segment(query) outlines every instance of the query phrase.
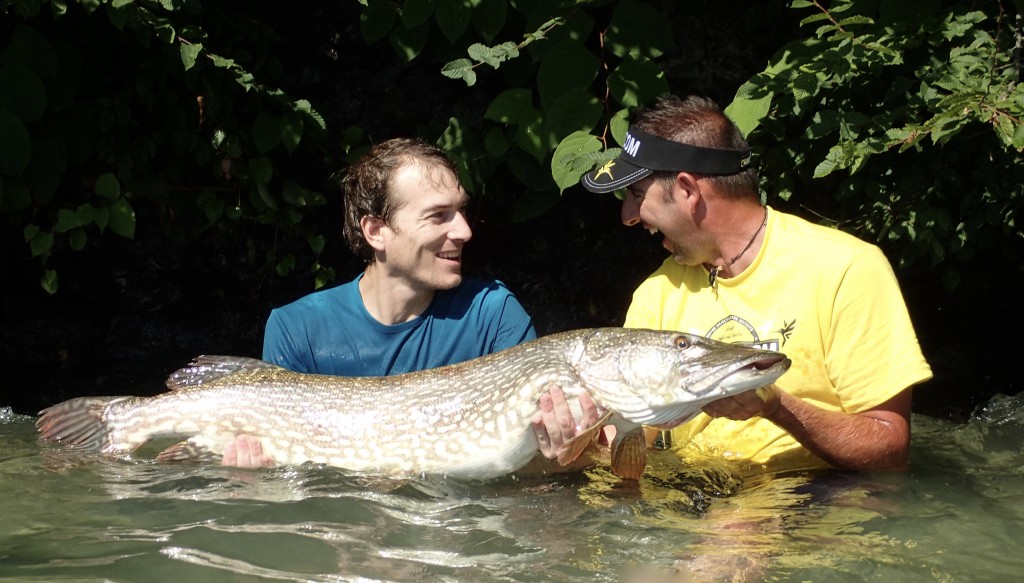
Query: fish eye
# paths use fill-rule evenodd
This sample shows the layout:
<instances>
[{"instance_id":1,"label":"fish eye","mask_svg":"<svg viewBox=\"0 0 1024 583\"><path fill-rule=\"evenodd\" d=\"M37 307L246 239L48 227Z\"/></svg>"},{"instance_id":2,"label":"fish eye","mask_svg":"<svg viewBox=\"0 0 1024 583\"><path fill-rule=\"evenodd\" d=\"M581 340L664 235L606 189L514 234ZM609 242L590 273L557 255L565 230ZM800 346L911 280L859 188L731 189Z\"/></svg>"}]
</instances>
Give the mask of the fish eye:
<instances>
[{"instance_id":1,"label":"fish eye","mask_svg":"<svg viewBox=\"0 0 1024 583\"><path fill-rule=\"evenodd\" d=\"M683 349L688 348L690 344L689 343L685 336L680 335L675 337L673 343L676 348Z\"/></svg>"}]
</instances>

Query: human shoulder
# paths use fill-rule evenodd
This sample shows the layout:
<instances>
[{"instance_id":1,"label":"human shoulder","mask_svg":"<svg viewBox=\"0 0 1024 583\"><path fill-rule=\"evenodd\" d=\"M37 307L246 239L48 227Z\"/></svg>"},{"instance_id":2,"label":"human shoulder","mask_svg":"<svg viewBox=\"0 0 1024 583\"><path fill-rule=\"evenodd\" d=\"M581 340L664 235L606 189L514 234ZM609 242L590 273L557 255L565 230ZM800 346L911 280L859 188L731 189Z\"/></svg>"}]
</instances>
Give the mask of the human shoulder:
<instances>
[{"instance_id":1,"label":"human shoulder","mask_svg":"<svg viewBox=\"0 0 1024 583\"><path fill-rule=\"evenodd\" d=\"M452 289L439 292L438 296L448 296L454 301L465 303L470 302L485 303L502 301L509 296L514 295L511 291L502 281L493 279L489 280L470 277L464 277L460 285Z\"/></svg>"},{"instance_id":2,"label":"human shoulder","mask_svg":"<svg viewBox=\"0 0 1024 583\"><path fill-rule=\"evenodd\" d=\"M325 311L345 311L359 309L358 278L334 287L313 292L283 306L277 308L272 311L278 317L285 318L291 320L312 318L317 319L322 318Z\"/></svg>"},{"instance_id":3,"label":"human shoulder","mask_svg":"<svg viewBox=\"0 0 1024 583\"><path fill-rule=\"evenodd\" d=\"M774 217L770 225L771 231L770 236L773 254L783 253L789 256L798 257L802 262L818 264L825 266L839 266L865 260L876 261L886 261L880 249L875 245L837 228L814 223L792 214L773 210Z\"/></svg>"}]
</instances>

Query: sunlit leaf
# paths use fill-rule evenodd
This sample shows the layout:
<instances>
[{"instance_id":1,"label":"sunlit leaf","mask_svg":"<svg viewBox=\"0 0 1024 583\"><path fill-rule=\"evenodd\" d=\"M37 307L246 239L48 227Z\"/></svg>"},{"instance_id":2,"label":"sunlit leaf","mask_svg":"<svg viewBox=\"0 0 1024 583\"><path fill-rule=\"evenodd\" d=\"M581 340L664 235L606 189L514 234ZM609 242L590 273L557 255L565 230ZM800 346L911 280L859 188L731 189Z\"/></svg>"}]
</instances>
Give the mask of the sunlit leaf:
<instances>
[{"instance_id":1,"label":"sunlit leaf","mask_svg":"<svg viewBox=\"0 0 1024 583\"><path fill-rule=\"evenodd\" d=\"M94 187L94 191L98 196L112 200L117 199L120 195L120 185L116 176L112 173L105 173L97 178Z\"/></svg>"},{"instance_id":2,"label":"sunlit leaf","mask_svg":"<svg viewBox=\"0 0 1024 583\"><path fill-rule=\"evenodd\" d=\"M109 223L110 228L114 233L126 238L133 239L135 234L136 218L134 210L126 198L122 197L114 202L109 208L110 212Z\"/></svg>"}]
</instances>

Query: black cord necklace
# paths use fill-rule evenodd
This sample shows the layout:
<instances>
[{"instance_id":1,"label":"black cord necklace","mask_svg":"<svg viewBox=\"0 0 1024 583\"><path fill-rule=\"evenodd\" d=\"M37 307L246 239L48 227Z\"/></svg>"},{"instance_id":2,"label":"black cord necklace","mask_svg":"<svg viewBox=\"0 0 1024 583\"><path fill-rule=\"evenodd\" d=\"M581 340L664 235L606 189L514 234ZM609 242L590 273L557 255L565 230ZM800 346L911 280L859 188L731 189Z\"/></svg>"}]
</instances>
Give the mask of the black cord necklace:
<instances>
[{"instance_id":1,"label":"black cord necklace","mask_svg":"<svg viewBox=\"0 0 1024 583\"><path fill-rule=\"evenodd\" d=\"M762 222L744 248L726 264L721 266L714 266L709 269L708 281L710 286L714 288L720 271L731 266L732 265L749 250L757 236L766 225L767 219L767 207L764 210L764 217Z\"/></svg>"}]
</instances>

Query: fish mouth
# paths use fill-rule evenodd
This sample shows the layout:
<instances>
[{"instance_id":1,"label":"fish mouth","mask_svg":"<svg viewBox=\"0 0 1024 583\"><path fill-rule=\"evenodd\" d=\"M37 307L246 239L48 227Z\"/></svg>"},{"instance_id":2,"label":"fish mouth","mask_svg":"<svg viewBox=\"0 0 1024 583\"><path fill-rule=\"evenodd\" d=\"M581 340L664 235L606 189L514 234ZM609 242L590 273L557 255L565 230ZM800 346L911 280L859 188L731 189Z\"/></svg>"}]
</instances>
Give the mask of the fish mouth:
<instances>
[{"instance_id":1,"label":"fish mouth","mask_svg":"<svg viewBox=\"0 0 1024 583\"><path fill-rule=\"evenodd\" d=\"M731 394L757 388L771 383L787 371L793 362L781 352L760 356L755 360L741 363L724 378L718 385L719 390Z\"/></svg>"},{"instance_id":2,"label":"fish mouth","mask_svg":"<svg viewBox=\"0 0 1024 583\"><path fill-rule=\"evenodd\" d=\"M705 404L733 395L752 390L772 383L788 370L792 361L782 353L772 353L766 351L737 362L727 370L722 371L708 379L707 387L698 394L691 393L692 398L683 403L654 408L654 415L641 423L663 430L671 429L694 418Z\"/></svg>"}]
</instances>

